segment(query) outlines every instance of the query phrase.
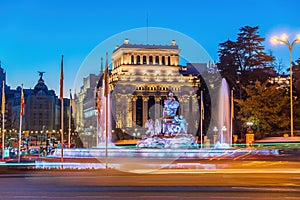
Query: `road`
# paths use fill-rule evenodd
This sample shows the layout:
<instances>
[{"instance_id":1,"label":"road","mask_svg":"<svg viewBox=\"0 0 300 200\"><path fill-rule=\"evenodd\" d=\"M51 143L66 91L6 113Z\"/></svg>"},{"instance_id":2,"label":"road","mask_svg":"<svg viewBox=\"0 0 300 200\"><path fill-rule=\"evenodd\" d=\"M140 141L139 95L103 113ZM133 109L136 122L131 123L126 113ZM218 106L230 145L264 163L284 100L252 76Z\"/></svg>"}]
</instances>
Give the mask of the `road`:
<instances>
[{"instance_id":1,"label":"road","mask_svg":"<svg viewBox=\"0 0 300 200\"><path fill-rule=\"evenodd\" d=\"M260 161L264 163L259 163L250 161L244 162L236 162L230 161L230 167L220 169L210 170L192 168L170 169L161 169L149 174L140 174L130 173L114 170L83 170L79 171L69 170L17 170L13 168L6 169L2 168L0 172L0 199L73 199L149 199L248 199L270 199L274 200L291 199L299 199L300 195L300 171L298 162L288 162Z\"/></svg>"}]
</instances>

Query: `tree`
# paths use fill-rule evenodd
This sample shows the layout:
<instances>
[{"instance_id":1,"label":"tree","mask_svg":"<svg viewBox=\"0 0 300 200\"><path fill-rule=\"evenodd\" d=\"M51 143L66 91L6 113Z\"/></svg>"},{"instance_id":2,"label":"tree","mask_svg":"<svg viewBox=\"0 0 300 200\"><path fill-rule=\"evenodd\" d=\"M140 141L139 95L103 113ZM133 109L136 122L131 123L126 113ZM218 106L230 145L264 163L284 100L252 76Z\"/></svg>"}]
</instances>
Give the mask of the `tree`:
<instances>
[{"instance_id":1,"label":"tree","mask_svg":"<svg viewBox=\"0 0 300 200\"><path fill-rule=\"evenodd\" d=\"M264 52L264 47L261 43L266 39L261 37L260 37L258 32L259 26L252 27L248 26L245 26L239 29L240 33L239 33L236 41L227 40L226 42L219 44L219 48L218 52L219 56L219 61L217 64L222 76L226 78L230 86L231 87L235 87L239 96L235 96L242 98L242 93L241 89L248 84L252 82L258 81L265 82L270 76L274 76L277 74L273 68L272 63L274 61L274 57Z\"/></svg>"},{"instance_id":2,"label":"tree","mask_svg":"<svg viewBox=\"0 0 300 200\"><path fill-rule=\"evenodd\" d=\"M298 58L293 66L293 96L295 97L293 103L294 101L294 126L296 130L299 130L300 128L300 124L299 126L300 120L300 112L299 114L300 106L300 58Z\"/></svg>"},{"instance_id":3,"label":"tree","mask_svg":"<svg viewBox=\"0 0 300 200\"><path fill-rule=\"evenodd\" d=\"M296 94L298 101L300 97L300 58L298 58L294 64L293 67L293 79L294 89L296 89L292 91L295 91L295 96Z\"/></svg>"},{"instance_id":4,"label":"tree","mask_svg":"<svg viewBox=\"0 0 300 200\"><path fill-rule=\"evenodd\" d=\"M256 80L256 82L245 87L244 89L247 94L247 98L244 100L236 100L240 108L237 118L245 123L249 121L253 121L257 139L258 138L270 135L277 131L289 130L290 121L289 114L289 97L287 94L287 89L277 84L271 84L267 82L262 83Z\"/></svg>"},{"instance_id":5,"label":"tree","mask_svg":"<svg viewBox=\"0 0 300 200\"><path fill-rule=\"evenodd\" d=\"M217 64L219 70L222 76L226 79L228 83L230 88L234 88L234 99L245 100L247 97L247 93L243 90L248 84L252 84L256 81L265 82L271 77L277 76L272 64L275 58L272 55L265 53L265 49L262 44L265 38L260 37L258 30L260 30L258 26L250 27L252 26L244 26L239 29L240 32L238 33L236 41L228 40L224 43L220 43L218 53L219 57L219 61ZM235 130L242 130L241 121L235 120L233 125ZM235 107L236 113L239 109L238 106Z\"/></svg>"}]
</instances>

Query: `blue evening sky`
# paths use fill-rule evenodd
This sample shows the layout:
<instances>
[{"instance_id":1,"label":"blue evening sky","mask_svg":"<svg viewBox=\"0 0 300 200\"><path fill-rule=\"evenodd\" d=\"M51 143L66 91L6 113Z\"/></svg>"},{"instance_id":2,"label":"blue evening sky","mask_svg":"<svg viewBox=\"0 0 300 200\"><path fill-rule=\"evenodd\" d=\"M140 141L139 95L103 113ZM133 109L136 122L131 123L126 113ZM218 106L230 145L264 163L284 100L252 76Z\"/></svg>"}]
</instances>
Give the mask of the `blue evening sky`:
<instances>
[{"instance_id":1,"label":"blue evening sky","mask_svg":"<svg viewBox=\"0 0 300 200\"><path fill-rule=\"evenodd\" d=\"M217 61L218 44L228 39L235 40L240 28L246 25L260 27L259 34L266 39L265 46L267 50L272 50L275 57L282 59L287 68L289 59L287 47L282 45L272 46L269 41L272 35L286 32L293 40L300 31L300 18L299 14L300 0L246 0L242 1L232 0L223 1L219 0L185 0L177 0L165 1L161 0L143 1L99 1L88 0L82 1L42 0L10 1L0 0L0 58L3 67L7 73L7 84L15 88L23 83L25 88L33 88L39 79L37 71L45 71L44 79L49 88L59 92L59 75L61 55L65 54L65 97L73 84L76 73L87 55L100 43L111 36L127 30L146 26L146 17L148 12L148 25L152 27L159 27L171 29L182 33L192 38L204 47L213 59ZM294 47L294 58L300 58L300 43ZM134 38L130 38L130 42L134 43Z\"/></svg>"}]
</instances>

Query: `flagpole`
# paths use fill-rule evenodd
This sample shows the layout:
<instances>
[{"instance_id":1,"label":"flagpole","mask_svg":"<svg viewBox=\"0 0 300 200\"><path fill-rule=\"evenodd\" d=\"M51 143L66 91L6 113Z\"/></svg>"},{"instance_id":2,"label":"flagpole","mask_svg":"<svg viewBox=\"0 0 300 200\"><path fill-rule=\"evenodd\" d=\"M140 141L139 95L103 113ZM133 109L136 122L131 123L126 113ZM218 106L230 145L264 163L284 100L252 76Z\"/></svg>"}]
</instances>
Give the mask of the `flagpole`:
<instances>
[{"instance_id":1,"label":"flagpole","mask_svg":"<svg viewBox=\"0 0 300 200\"><path fill-rule=\"evenodd\" d=\"M72 111L72 100L71 96L72 98L71 92L71 88L70 91L70 100L69 115L69 125L68 140L68 148L71 148L70 144L71 146L71 125Z\"/></svg>"},{"instance_id":2,"label":"flagpole","mask_svg":"<svg viewBox=\"0 0 300 200\"><path fill-rule=\"evenodd\" d=\"M105 130L106 134L106 144L105 142L106 148L106 171L108 168L108 94L106 97L106 121L105 119L106 125L106 132Z\"/></svg>"},{"instance_id":3,"label":"flagpole","mask_svg":"<svg viewBox=\"0 0 300 200\"><path fill-rule=\"evenodd\" d=\"M3 81L2 88L2 108L1 106L2 112L2 161L4 158L4 150L5 140L4 142L5 138L4 130L5 128L5 92L4 88L5 84L3 79L2 83Z\"/></svg>"},{"instance_id":4,"label":"flagpole","mask_svg":"<svg viewBox=\"0 0 300 200\"><path fill-rule=\"evenodd\" d=\"M95 98L95 106L97 111L96 118L96 147L98 146L99 142L99 112L98 105L99 107L98 102L99 104L97 92L97 87L95 87L94 96L95 96L94 100Z\"/></svg>"},{"instance_id":5,"label":"flagpole","mask_svg":"<svg viewBox=\"0 0 300 200\"><path fill-rule=\"evenodd\" d=\"M105 156L106 154L106 173L108 169L108 122L109 118L108 111L109 113L108 105L109 101L108 100L109 96L108 85L108 54L106 51L106 67L104 77L104 95L106 99L106 111L105 128L106 126L105 130L106 136L105 134L106 139L105 141L106 151Z\"/></svg>"},{"instance_id":6,"label":"flagpole","mask_svg":"<svg viewBox=\"0 0 300 200\"><path fill-rule=\"evenodd\" d=\"M201 120L200 121L200 134L201 148L203 147L203 138L202 140L203 136L203 92L201 89L201 111L200 116Z\"/></svg>"},{"instance_id":7,"label":"flagpole","mask_svg":"<svg viewBox=\"0 0 300 200\"><path fill-rule=\"evenodd\" d=\"M231 134L230 141L230 145L232 145L233 130L233 124L234 112L234 108L233 93L233 88L231 91L231 119L230 126L231 126L230 130Z\"/></svg>"},{"instance_id":8,"label":"flagpole","mask_svg":"<svg viewBox=\"0 0 300 200\"><path fill-rule=\"evenodd\" d=\"M64 131L64 107L63 90L63 69L64 61L64 57L62 54L61 66L60 83L60 92L61 108L61 162L64 162L64 157L63 153L64 147L64 135L63 137Z\"/></svg>"},{"instance_id":9,"label":"flagpole","mask_svg":"<svg viewBox=\"0 0 300 200\"><path fill-rule=\"evenodd\" d=\"M22 83L21 95L20 112L20 124L19 128L18 141L18 163L20 163L20 153L21 143L21 139L22 123L22 117L24 113L23 114L24 110L23 111L24 107L23 109L24 100L23 85Z\"/></svg>"}]
</instances>

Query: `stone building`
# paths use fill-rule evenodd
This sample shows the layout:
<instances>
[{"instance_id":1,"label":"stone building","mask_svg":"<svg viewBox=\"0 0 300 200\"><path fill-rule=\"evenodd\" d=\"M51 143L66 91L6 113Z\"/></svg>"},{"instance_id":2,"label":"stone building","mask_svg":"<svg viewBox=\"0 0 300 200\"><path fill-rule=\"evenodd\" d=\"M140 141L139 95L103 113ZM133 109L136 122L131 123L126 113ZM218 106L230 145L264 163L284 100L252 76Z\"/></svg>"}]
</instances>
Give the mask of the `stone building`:
<instances>
[{"instance_id":1,"label":"stone building","mask_svg":"<svg viewBox=\"0 0 300 200\"><path fill-rule=\"evenodd\" d=\"M163 102L167 97L170 90L175 94L175 98L179 101L180 107L177 114L182 115L187 119L189 131L194 133L198 130L199 112L198 100L195 91L195 81L199 74L193 65L181 66L179 60L180 49L174 40L168 45L157 45L131 44L128 39L125 39L123 44L116 47L111 55L112 63L109 79L109 85L111 93L111 100L112 104L111 108L113 125L112 129L116 132L119 130L125 131L131 134L138 131L143 128L146 122L149 118L156 119L162 117Z\"/></svg>"},{"instance_id":2,"label":"stone building","mask_svg":"<svg viewBox=\"0 0 300 200\"><path fill-rule=\"evenodd\" d=\"M80 89L80 91L74 96L75 110L74 108L75 115L75 119L76 129L80 135L82 140L85 147L91 147L96 145L96 139L95 141L97 123L96 118L97 112L96 114L95 101L95 89L97 85L100 75L90 74L83 80L83 84Z\"/></svg>"},{"instance_id":3,"label":"stone building","mask_svg":"<svg viewBox=\"0 0 300 200\"><path fill-rule=\"evenodd\" d=\"M34 88L32 92L32 94L28 95L27 99L26 100L26 105L25 110L26 108L25 126L25 130L42 131L50 130L54 130L59 128L55 126L55 122L56 116L55 118L57 100L58 100L53 90L48 90L48 88L45 83L41 74L40 78Z\"/></svg>"}]
</instances>

